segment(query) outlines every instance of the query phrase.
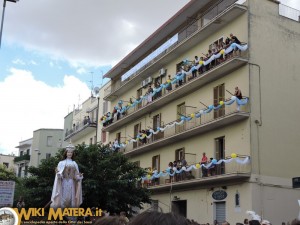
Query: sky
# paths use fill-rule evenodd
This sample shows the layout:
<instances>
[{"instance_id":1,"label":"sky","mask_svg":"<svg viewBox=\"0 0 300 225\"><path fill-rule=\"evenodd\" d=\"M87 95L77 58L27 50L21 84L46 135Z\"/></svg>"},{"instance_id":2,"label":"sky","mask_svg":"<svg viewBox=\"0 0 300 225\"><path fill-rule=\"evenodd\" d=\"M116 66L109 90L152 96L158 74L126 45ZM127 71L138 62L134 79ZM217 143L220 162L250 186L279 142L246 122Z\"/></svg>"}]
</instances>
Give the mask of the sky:
<instances>
[{"instance_id":1,"label":"sky","mask_svg":"<svg viewBox=\"0 0 300 225\"><path fill-rule=\"evenodd\" d=\"M17 155L19 142L31 138L34 131L43 128L54 128L63 129L64 117L73 110L73 105L79 105L90 96L91 88L102 85L109 80L102 80L102 76L150 35L186 4L190 1L188 0L87 0L20 0L16 3L7 2L5 10L0 57L0 153L5 154L13 153ZM283 0L282 2L300 10L300 0ZM0 0L1 7L4 0Z\"/></svg>"},{"instance_id":2,"label":"sky","mask_svg":"<svg viewBox=\"0 0 300 225\"><path fill-rule=\"evenodd\" d=\"M189 0L154 0L148 1L138 0L20 0L16 3L7 2L4 17L4 23L0 53L0 153L5 154L18 153L17 147L20 141L32 138L33 131L43 128L54 128L63 129L64 117L73 110L73 105L79 105L90 96L92 87L100 86L109 80L102 80L102 76L150 35L186 4ZM1 7L4 0L0 0ZM2 6L0 10L2 16Z\"/></svg>"}]
</instances>

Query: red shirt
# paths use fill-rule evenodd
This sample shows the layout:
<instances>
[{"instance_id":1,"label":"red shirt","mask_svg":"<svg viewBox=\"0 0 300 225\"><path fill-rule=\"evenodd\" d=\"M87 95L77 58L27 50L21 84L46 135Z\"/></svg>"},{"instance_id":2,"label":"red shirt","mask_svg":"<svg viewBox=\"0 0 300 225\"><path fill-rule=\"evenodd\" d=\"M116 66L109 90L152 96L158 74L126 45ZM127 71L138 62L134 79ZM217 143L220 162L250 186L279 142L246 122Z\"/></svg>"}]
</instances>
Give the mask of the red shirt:
<instances>
[{"instance_id":1,"label":"red shirt","mask_svg":"<svg viewBox=\"0 0 300 225\"><path fill-rule=\"evenodd\" d=\"M201 160L201 163L207 163L208 159L206 156L203 156Z\"/></svg>"}]
</instances>

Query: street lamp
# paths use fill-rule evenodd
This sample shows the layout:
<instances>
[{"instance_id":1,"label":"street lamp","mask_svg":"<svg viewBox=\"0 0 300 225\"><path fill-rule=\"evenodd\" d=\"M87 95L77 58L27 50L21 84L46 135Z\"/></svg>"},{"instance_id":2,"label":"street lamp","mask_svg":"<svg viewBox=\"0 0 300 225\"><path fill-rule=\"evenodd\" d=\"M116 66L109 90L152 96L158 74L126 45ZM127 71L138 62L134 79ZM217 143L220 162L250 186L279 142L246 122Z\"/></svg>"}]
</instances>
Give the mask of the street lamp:
<instances>
[{"instance_id":1,"label":"street lamp","mask_svg":"<svg viewBox=\"0 0 300 225\"><path fill-rule=\"evenodd\" d=\"M1 47L2 33L3 29L4 17L5 13L6 1L17 3L16 2L20 0L4 0L3 3L3 7L2 18L1 22L0 37L0 49Z\"/></svg>"}]
</instances>

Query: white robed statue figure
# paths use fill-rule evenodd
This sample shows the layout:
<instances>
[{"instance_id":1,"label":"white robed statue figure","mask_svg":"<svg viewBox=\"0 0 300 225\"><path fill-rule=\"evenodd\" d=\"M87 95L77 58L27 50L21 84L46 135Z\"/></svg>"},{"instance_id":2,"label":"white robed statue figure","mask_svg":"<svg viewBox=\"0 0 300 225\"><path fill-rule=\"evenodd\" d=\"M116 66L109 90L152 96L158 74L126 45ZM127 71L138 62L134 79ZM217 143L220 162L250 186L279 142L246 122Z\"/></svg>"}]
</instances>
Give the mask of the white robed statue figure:
<instances>
[{"instance_id":1,"label":"white robed statue figure","mask_svg":"<svg viewBox=\"0 0 300 225\"><path fill-rule=\"evenodd\" d=\"M51 200L52 202L50 206L52 208L78 208L82 203L82 184L81 182L83 178L83 174L80 173L78 167L77 163L73 159L73 152L76 148L70 143L66 148L64 155L64 159L58 163L54 184L52 192Z\"/></svg>"}]
</instances>

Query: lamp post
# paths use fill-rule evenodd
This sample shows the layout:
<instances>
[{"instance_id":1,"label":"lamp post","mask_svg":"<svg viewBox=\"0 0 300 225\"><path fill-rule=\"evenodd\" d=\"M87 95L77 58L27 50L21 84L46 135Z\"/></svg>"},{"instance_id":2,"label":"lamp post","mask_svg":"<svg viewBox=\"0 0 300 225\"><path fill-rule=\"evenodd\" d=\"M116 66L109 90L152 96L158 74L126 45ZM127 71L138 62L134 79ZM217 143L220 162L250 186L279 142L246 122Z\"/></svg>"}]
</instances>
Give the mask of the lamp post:
<instances>
[{"instance_id":1,"label":"lamp post","mask_svg":"<svg viewBox=\"0 0 300 225\"><path fill-rule=\"evenodd\" d=\"M2 33L3 29L4 17L5 13L6 1L8 1L16 3L16 2L20 0L3 0L3 7L2 18L1 22L0 37L0 49L1 47Z\"/></svg>"}]
</instances>

